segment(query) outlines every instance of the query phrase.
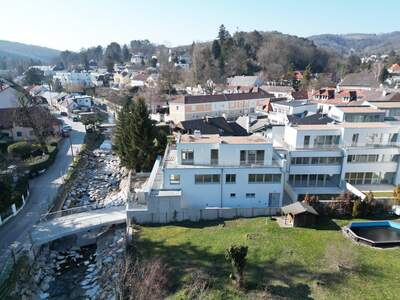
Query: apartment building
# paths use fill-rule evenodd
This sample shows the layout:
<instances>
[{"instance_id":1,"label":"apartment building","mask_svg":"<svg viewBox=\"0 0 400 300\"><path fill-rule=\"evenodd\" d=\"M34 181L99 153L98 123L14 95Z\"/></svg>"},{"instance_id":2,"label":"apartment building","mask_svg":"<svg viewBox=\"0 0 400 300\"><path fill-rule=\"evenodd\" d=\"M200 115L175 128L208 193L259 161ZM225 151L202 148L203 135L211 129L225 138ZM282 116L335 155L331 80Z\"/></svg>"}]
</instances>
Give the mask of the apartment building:
<instances>
[{"instance_id":1,"label":"apartment building","mask_svg":"<svg viewBox=\"0 0 400 300\"><path fill-rule=\"evenodd\" d=\"M261 111L269 104L269 100L275 96L260 89L256 92L206 95L188 95L180 97L169 104L170 118L176 124L182 121L197 119L203 118L207 116L212 117L224 116L228 119L233 119L246 114L253 113L258 110Z\"/></svg>"},{"instance_id":2,"label":"apartment building","mask_svg":"<svg viewBox=\"0 0 400 300\"><path fill-rule=\"evenodd\" d=\"M349 183L362 191L372 190L381 188L385 184L389 190L400 183L399 166L398 159L399 155L398 138L399 129L398 125L381 122L344 122L335 124L316 124L289 125L272 128L272 135L277 151L286 157L287 161L285 184L285 190L293 200L301 198L306 194L327 195L336 195L346 190Z\"/></svg>"},{"instance_id":3,"label":"apartment building","mask_svg":"<svg viewBox=\"0 0 400 300\"><path fill-rule=\"evenodd\" d=\"M203 135L199 134L191 135L186 134L178 137L176 146L168 146L163 161L159 163L156 179L148 190L157 191L158 199L150 198L149 204L150 209L154 200L160 206L160 197L164 196L175 197L174 209L179 208L196 208L200 209L217 207L222 208L259 208L278 207L282 205L285 161L274 152L272 145L265 137L256 135L250 136L233 136Z\"/></svg>"}]
</instances>

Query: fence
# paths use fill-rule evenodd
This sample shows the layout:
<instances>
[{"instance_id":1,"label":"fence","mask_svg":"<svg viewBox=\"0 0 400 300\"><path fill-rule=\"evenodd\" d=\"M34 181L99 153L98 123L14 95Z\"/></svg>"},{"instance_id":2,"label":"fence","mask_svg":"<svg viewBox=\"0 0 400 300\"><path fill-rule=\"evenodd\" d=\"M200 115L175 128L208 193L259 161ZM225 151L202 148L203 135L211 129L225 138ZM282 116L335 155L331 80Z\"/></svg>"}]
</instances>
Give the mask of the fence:
<instances>
[{"instance_id":1,"label":"fence","mask_svg":"<svg viewBox=\"0 0 400 300\"><path fill-rule=\"evenodd\" d=\"M0 211L0 226L6 222L10 219L15 216L21 211L25 204L28 199L29 195L29 189L27 189L25 194L22 194L21 196L21 200L16 202L16 203L11 204L6 210Z\"/></svg>"},{"instance_id":2,"label":"fence","mask_svg":"<svg viewBox=\"0 0 400 300\"><path fill-rule=\"evenodd\" d=\"M205 209L187 208L176 210L161 212L153 212L146 209L139 209L127 210L128 226L131 222L140 224L162 223L189 221L197 222L201 221L223 219L230 219L246 217L269 216L280 214L280 207L269 207L267 208L209 208Z\"/></svg>"}]
</instances>

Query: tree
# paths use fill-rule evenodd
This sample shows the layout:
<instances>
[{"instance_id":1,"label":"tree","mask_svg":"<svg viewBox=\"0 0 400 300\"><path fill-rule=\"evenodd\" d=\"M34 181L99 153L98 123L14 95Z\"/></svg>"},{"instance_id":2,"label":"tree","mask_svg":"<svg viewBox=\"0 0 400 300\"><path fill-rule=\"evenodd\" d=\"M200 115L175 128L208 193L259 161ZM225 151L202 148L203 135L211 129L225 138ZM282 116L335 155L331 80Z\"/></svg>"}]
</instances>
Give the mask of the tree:
<instances>
[{"instance_id":1,"label":"tree","mask_svg":"<svg viewBox=\"0 0 400 300\"><path fill-rule=\"evenodd\" d=\"M7 209L9 208L9 204L12 196L12 186L9 180L6 180L6 178L1 178L0 181L0 192L1 190L0 197L0 210Z\"/></svg>"},{"instance_id":2,"label":"tree","mask_svg":"<svg viewBox=\"0 0 400 300\"><path fill-rule=\"evenodd\" d=\"M230 262L232 266L233 272L230 276L230 278L234 281L238 288L242 288L244 285L244 279L243 274L244 268L246 264L246 258L248 250L248 246L238 245L231 245L227 250L226 248L226 253L225 258Z\"/></svg>"},{"instance_id":3,"label":"tree","mask_svg":"<svg viewBox=\"0 0 400 300\"><path fill-rule=\"evenodd\" d=\"M105 56L110 59L115 63L122 63L123 61L121 48L119 44L115 42L111 42L107 47L105 51Z\"/></svg>"},{"instance_id":4,"label":"tree","mask_svg":"<svg viewBox=\"0 0 400 300\"><path fill-rule=\"evenodd\" d=\"M386 67L383 67L379 75L379 81L382 83L384 83L389 76L389 73Z\"/></svg>"},{"instance_id":5,"label":"tree","mask_svg":"<svg viewBox=\"0 0 400 300\"><path fill-rule=\"evenodd\" d=\"M365 214L365 203L359 199L356 199L353 204L352 217L355 218L359 218L364 216Z\"/></svg>"},{"instance_id":6,"label":"tree","mask_svg":"<svg viewBox=\"0 0 400 300\"><path fill-rule=\"evenodd\" d=\"M396 205L400 205L400 185L398 185L394 188L393 195L393 200Z\"/></svg>"},{"instance_id":7,"label":"tree","mask_svg":"<svg viewBox=\"0 0 400 300\"><path fill-rule=\"evenodd\" d=\"M127 45L125 44L124 43L122 50L122 57L124 62L126 62L130 61L131 57L131 54L129 50Z\"/></svg>"},{"instance_id":8,"label":"tree","mask_svg":"<svg viewBox=\"0 0 400 300\"><path fill-rule=\"evenodd\" d=\"M218 40L214 40L212 44L212 51L214 59L219 59L221 55L221 47Z\"/></svg>"},{"instance_id":9,"label":"tree","mask_svg":"<svg viewBox=\"0 0 400 300\"><path fill-rule=\"evenodd\" d=\"M229 30L228 32L223 24L221 24L219 28L219 31L218 36L220 44L223 45L230 37L230 35Z\"/></svg>"},{"instance_id":10,"label":"tree","mask_svg":"<svg viewBox=\"0 0 400 300\"><path fill-rule=\"evenodd\" d=\"M7 147L7 150L8 154L15 158L24 160L30 157L33 150L33 149L32 145L25 141L21 141L12 144Z\"/></svg>"},{"instance_id":11,"label":"tree","mask_svg":"<svg viewBox=\"0 0 400 300\"><path fill-rule=\"evenodd\" d=\"M310 84L312 72L311 71L311 67L312 66L308 65L307 66L303 73L303 76L300 82L300 86L302 90L307 90Z\"/></svg>"},{"instance_id":12,"label":"tree","mask_svg":"<svg viewBox=\"0 0 400 300\"><path fill-rule=\"evenodd\" d=\"M30 68L25 72L24 79L24 83L27 85L33 85L33 84L37 85L42 84L43 80L45 79L43 71L40 70L36 68Z\"/></svg>"},{"instance_id":13,"label":"tree","mask_svg":"<svg viewBox=\"0 0 400 300\"><path fill-rule=\"evenodd\" d=\"M170 63L166 63L161 66L159 80L159 87L161 91L167 93L169 96L175 90L174 85L178 82L179 78L179 74L178 71L174 65Z\"/></svg>"},{"instance_id":14,"label":"tree","mask_svg":"<svg viewBox=\"0 0 400 300\"><path fill-rule=\"evenodd\" d=\"M138 171L150 171L154 163L156 156L164 150L160 148L164 143L160 138L157 130L153 122L149 117L149 113L144 98L139 97L139 98L133 100L127 100L123 108L118 113L115 135L115 140L116 150L121 160L122 165L132 170Z\"/></svg>"}]
</instances>

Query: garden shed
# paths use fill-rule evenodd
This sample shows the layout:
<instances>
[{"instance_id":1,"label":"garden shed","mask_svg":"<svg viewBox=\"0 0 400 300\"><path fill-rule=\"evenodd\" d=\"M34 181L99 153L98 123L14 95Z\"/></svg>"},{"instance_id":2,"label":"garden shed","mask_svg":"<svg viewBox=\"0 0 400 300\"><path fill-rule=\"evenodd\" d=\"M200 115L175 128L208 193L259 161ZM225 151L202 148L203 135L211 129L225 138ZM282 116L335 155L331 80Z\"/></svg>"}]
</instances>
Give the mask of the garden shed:
<instances>
[{"instance_id":1,"label":"garden shed","mask_svg":"<svg viewBox=\"0 0 400 300\"><path fill-rule=\"evenodd\" d=\"M319 214L314 208L307 204L303 202L296 202L289 205L282 207L282 211L284 215L284 219L285 225L289 225L295 227L305 227L315 225L318 219Z\"/></svg>"}]
</instances>

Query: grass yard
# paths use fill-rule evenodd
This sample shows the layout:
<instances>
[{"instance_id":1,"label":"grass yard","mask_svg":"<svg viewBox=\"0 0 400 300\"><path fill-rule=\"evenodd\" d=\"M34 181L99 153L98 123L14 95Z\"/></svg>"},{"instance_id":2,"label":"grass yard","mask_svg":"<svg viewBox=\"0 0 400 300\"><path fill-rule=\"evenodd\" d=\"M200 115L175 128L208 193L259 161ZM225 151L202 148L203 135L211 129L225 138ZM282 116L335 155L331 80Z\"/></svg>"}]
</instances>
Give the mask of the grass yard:
<instances>
[{"instance_id":1,"label":"grass yard","mask_svg":"<svg viewBox=\"0 0 400 300\"><path fill-rule=\"evenodd\" d=\"M188 281L195 270L201 270L210 277L212 283L203 295L201 299L272 299L303 299L396 299L400 293L400 249L374 249L364 246L360 246L344 238L339 228L349 222L341 220L335 222L327 221L315 229L295 228L280 228L277 223L269 218L260 217L251 219L241 219L217 222L210 222L170 225L166 226L142 226L138 243L138 251L144 259L162 256L172 269L171 276L170 299L187 299ZM232 244L245 244L249 248L245 270L246 291L236 291L229 278L231 267L225 259L225 249Z\"/></svg>"},{"instance_id":2,"label":"grass yard","mask_svg":"<svg viewBox=\"0 0 400 300\"><path fill-rule=\"evenodd\" d=\"M393 196L393 191L376 191L378 192L373 192L374 197L385 197L392 198Z\"/></svg>"}]
</instances>

